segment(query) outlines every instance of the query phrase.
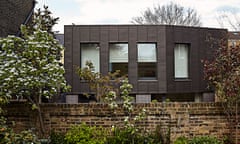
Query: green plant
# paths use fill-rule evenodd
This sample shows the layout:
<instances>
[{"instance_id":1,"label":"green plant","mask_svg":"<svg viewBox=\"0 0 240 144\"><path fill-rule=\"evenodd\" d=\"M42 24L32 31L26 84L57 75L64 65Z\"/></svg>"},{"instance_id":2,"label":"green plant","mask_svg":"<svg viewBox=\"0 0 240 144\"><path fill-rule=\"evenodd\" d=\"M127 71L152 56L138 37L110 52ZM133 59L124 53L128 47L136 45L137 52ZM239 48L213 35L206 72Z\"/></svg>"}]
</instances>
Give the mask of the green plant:
<instances>
[{"instance_id":1,"label":"green plant","mask_svg":"<svg viewBox=\"0 0 240 144\"><path fill-rule=\"evenodd\" d=\"M174 144L188 144L188 139L185 137L178 137L174 142Z\"/></svg>"},{"instance_id":2,"label":"green plant","mask_svg":"<svg viewBox=\"0 0 240 144\"><path fill-rule=\"evenodd\" d=\"M83 124L75 126L74 126L67 132L65 136L65 140L67 144L104 144L106 140L106 133L104 129L100 127L91 126L87 126L87 125L83 123Z\"/></svg>"},{"instance_id":3,"label":"green plant","mask_svg":"<svg viewBox=\"0 0 240 144\"><path fill-rule=\"evenodd\" d=\"M65 138L65 135L63 133L51 132L50 137L50 144L65 144L66 142L64 138Z\"/></svg>"},{"instance_id":4,"label":"green plant","mask_svg":"<svg viewBox=\"0 0 240 144\"><path fill-rule=\"evenodd\" d=\"M35 24L31 27L23 25L21 27L21 37L11 36L4 38L0 38L0 84L1 82L0 91L0 102L8 100L13 97L20 98L25 98L32 105L32 109L37 110L40 124L40 131L43 135L45 131L41 113L40 104L43 97L48 99L58 94L62 91L68 90L64 76L65 71L64 68L60 62L60 57L59 52L64 50L63 46L55 39L53 35L48 33L47 30L51 31L52 24L56 23L57 19L53 19L53 23L49 23L52 18L50 13L45 6L45 12L44 16L40 14L38 15L35 14L32 20Z\"/></svg>"},{"instance_id":5,"label":"green plant","mask_svg":"<svg viewBox=\"0 0 240 144\"><path fill-rule=\"evenodd\" d=\"M159 101L155 99L150 102L152 103L157 103Z\"/></svg>"},{"instance_id":6,"label":"green plant","mask_svg":"<svg viewBox=\"0 0 240 144\"><path fill-rule=\"evenodd\" d=\"M151 137L151 140L152 138L154 144L170 144L170 126L169 126L166 128L162 127L162 125L157 125L155 129L156 130L152 132L149 137Z\"/></svg>"},{"instance_id":7,"label":"green plant","mask_svg":"<svg viewBox=\"0 0 240 144\"><path fill-rule=\"evenodd\" d=\"M189 143L187 144L223 144L223 142L214 137L208 136L203 136L199 137L194 137L193 139L189 140Z\"/></svg>"},{"instance_id":8,"label":"green plant","mask_svg":"<svg viewBox=\"0 0 240 144\"><path fill-rule=\"evenodd\" d=\"M126 129L126 128L121 129L119 128L115 128L113 131L111 136L107 137L107 139L106 144L145 144L145 143L149 144L153 144L152 141L152 139L147 135L143 135L139 132L136 132L134 128L130 128Z\"/></svg>"}]
</instances>

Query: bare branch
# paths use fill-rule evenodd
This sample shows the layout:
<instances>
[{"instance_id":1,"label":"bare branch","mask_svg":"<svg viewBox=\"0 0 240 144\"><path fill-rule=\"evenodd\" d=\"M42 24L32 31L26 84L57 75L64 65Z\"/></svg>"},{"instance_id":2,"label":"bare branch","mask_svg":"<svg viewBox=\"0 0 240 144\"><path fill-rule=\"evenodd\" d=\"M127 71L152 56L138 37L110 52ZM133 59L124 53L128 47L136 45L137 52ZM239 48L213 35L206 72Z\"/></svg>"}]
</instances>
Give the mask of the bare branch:
<instances>
[{"instance_id":1,"label":"bare branch","mask_svg":"<svg viewBox=\"0 0 240 144\"><path fill-rule=\"evenodd\" d=\"M201 23L200 18L197 13L194 9L188 8L187 9L182 6L175 4L171 2L170 4L161 6L162 5L157 5L152 8L154 9L147 8L140 16L132 18L132 23L137 24L162 24L177 25L196 26L201 26Z\"/></svg>"}]
</instances>

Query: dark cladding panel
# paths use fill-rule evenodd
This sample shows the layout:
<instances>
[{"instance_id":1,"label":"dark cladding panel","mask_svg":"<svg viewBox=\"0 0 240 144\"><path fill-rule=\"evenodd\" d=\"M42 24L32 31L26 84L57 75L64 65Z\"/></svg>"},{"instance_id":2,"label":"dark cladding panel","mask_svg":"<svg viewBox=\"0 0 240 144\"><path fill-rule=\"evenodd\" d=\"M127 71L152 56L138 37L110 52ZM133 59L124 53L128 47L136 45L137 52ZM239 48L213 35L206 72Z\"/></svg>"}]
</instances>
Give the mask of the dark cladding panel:
<instances>
[{"instance_id":1,"label":"dark cladding panel","mask_svg":"<svg viewBox=\"0 0 240 144\"><path fill-rule=\"evenodd\" d=\"M147 94L152 93L157 93L159 92L158 87L158 81L138 81L138 92L142 93L143 95L143 93Z\"/></svg>"},{"instance_id":2,"label":"dark cladding panel","mask_svg":"<svg viewBox=\"0 0 240 144\"><path fill-rule=\"evenodd\" d=\"M127 42L128 40L128 26L119 26L118 29L118 41L123 42Z\"/></svg>"},{"instance_id":3,"label":"dark cladding panel","mask_svg":"<svg viewBox=\"0 0 240 144\"><path fill-rule=\"evenodd\" d=\"M84 25L80 26L65 26L65 44L66 48L65 53L65 61L66 77L69 84L73 85L73 92L80 93L85 92L84 87L81 87L79 80L75 73L74 65L79 65L80 61L80 43L100 43L100 72L103 74L107 74L109 67L109 43L114 42L127 42L128 44L129 55L128 64L128 77L130 82L134 87L132 91L133 94L157 94L180 93L188 93L205 92L206 82L202 80L203 78L201 59L207 58L211 57L212 53L210 49L210 45L206 40L207 35L211 35L213 39L218 39L222 38L221 32L225 30L219 29L214 29L190 27L178 26L154 25ZM152 42L157 44L157 80L139 80L138 77L137 46L138 42ZM174 68L174 48L177 43L182 44L187 44L190 46L189 51L189 79L175 79Z\"/></svg>"},{"instance_id":4,"label":"dark cladding panel","mask_svg":"<svg viewBox=\"0 0 240 144\"><path fill-rule=\"evenodd\" d=\"M147 26L141 25L139 25L137 26L138 30L137 39L138 37L137 41L140 42L147 42L148 39L147 38L148 31L147 30Z\"/></svg>"},{"instance_id":5,"label":"dark cladding panel","mask_svg":"<svg viewBox=\"0 0 240 144\"><path fill-rule=\"evenodd\" d=\"M72 85L73 82L71 81L73 80L72 77L73 72L72 61L72 44L73 44L72 40L73 36L72 31L72 26L65 26L64 29L64 44L65 48L64 55L64 60L65 74L66 72L65 76L68 84Z\"/></svg>"},{"instance_id":6,"label":"dark cladding panel","mask_svg":"<svg viewBox=\"0 0 240 144\"><path fill-rule=\"evenodd\" d=\"M117 42L118 40L118 26L109 26L109 31L108 29L109 35L109 41L112 42Z\"/></svg>"},{"instance_id":7,"label":"dark cladding panel","mask_svg":"<svg viewBox=\"0 0 240 144\"><path fill-rule=\"evenodd\" d=\"M110 37L109 36L110 32L108 28L108 26L101 26L101 31L100 38L101 36L100 45L100 72L103 74L107 74L108 72L109 67L108 69L108 66L109 60L108 56L109 58L109 51L108 46Z\"/></svg>"},{"instance_id":8,"label":"dark cladding panel","mask_svg":"<svg viewBox=\"0 0 240 144\"><path fill-rule=\"evenodd\" d=\"M73 62L73 81L72 90L75 91L79 91L79 86L78 86L80 82L79 76L76 73L75 68L76 66L80 66L80 44L79 39L80 41L79 35L80 37L79 31L80 33L79 28L80 27L74 26L73 27L73 58L72 56Z\"/></svg>"},{"instance_id":9,"label":"dark cladding panel","mask_svg":"<svg viewBox=\"0 0 240 144\"><path fill-rule=\"evenodd\" d=\"M137 27L132 25L133 26L129 26L129 38L128 36L129 40L128 42L129 44L129 63L128 67L129 65L128 77L131 84L133 84L133 88L132 92L137 92L138 87L137 82L137 50L136 46L137 38Z\"/></svg>"},{"instance_id":10,"label":"dark cladding panel","mask_svg":"<svg viewBox=\"0 0 240 144\"><path fill-rule=\"evenodd\" d=\"M80 40L83 42L89 42L90 40L90 31L89 26L81 26L79 30L80 32Z\"/></svg>"},{"instance_id":11,"label":"dark cladding panel","mask_svg":"<svg viewBox=\"0 0 240 144\"><path fill-rule=\"evenodd\" d=\"M164 93L165 92L167 91L167 87L166 68L166 31L165 26L157 26L157 31L156 29L157 35L157 59L158 65L157 69L158 75L158 81L159 91Z\"/></svg>"},{"instance_id":12,"label":"dark cladding panel","mask_svg":"<svg viewBox=\"0 0 240 144\"><path fill-rule=\"evenodd\" d=\"M101 26L100 29L100 39L101 43L103 41L109 41L109 32L111 31L109 31L107 26Z\"/></svg>"},{"instance_id":13,"label":"dark cladding panel","mask_svg":"<svg viewBox=\"0 0 240 144\"><path fill-rule=\"evenodd\" d=\"M98 29L101 29L97 26L91 26L89 27L90 29L90 41L99 41L100 37L100 30Z\"/></svg>"},{"instance_id":14,"label":"dark cladding panel","mask_svg":"<svg viewBox=\"0 0 240 144\"><path fill-rule=\"evenodd\" d=\"M149 26L147 30L148 30L147 35L148 42L149 41L156 41L157 39L157 35L158 31L157 28L159 27L155 26Z\"/></svg>"}]
</instances>

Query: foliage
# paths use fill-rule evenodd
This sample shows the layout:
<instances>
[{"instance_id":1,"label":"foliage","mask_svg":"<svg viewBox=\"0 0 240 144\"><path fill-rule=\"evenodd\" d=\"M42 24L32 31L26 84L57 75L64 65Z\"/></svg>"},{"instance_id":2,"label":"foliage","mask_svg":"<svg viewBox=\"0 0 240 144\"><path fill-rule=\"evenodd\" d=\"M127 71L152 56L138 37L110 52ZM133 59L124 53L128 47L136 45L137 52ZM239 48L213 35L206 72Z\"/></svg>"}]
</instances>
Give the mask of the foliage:
<instances>
[{"instance_id":1,"label":"foliage","mask_svg":"<svg viewBox=\"0 0 240 144\"><path fill-rule=\"evenodd\" d=\"M59 94L60 91L64 91L68 89L64 76L65 71L59 60L59 52L63 50L63 48L53 36L53 35L48 33L49 28L52 23L48 23L51 19L49 11L48 13L45 6L45 16L40 15L33 17L33 25L30 27L25 26L21 26L21 31L22 37L9 36L5 38L0 38L0 47L1 45L0 54L0 101L8 101L9 99L14 97L19 98L24 98L28 99L31 104L33 109L37 109L39 113L40 124L42 133L44 132L43 128L43 124L41 116L41 111L39 106L42 98L50 98L55 95ZM47 19L47 14L49 16Z\"/></svg>"},{"instance_id":2,"label":"foliage","mask_svg":"<svg viewBox=\"0 0 240 144\"><path fill-rule=\"evenodd\" d=\"M5 118L1 116L0 121L0 144L13 144L11 143L18 144L30 144L34 143L37 144L39 143L38 139L35 134L31 131L29 130L23 131L19 133L14 133L12 129L6 124L6 120Z\"/></svg>"},{"instance_id":3,"label":"foliage","mask_svg":"<svg viewBox=\"0 0 240 144\"><path fill-rule=\"evenodd\" d=\"M214 59L210 60L203 60L204 67L204 71L205 79L209 81L209 86L214 88L218 101L223 102L222 105L227 116L229 124L231 131L233 131L235 127L237 133L238 117L238 106L240 102L240 86L239 88L240 82L240 50L239 46L229 47L227 46L225 41L223 41L220 45L215 54L215 55ZM236 138L236 144L237 142L237 136Z\"/></svg>"},{"instance_id":4,"label":"foliage","mask_svg":"<svg viewBox=\"0 0 240 144\"><path fill-rule=\"evenodd\" d=\"M151 133L150 137L152 137L153 141L154 144L170 144L170 140L171 130L169 125L167 128L162 127L162 125L157 125L154 132Z\"/></svg>"},{"instance_id":5,"label":"foliage","mask_svg":"<svg viewBox=\"0 0 240 144\"><path fill-rule=\"evenodd\" d=\"M9 98L15 96L21 96L29 99L33 104L37 103L42 96L49 98L57 93L61 88L66 89L65 79L63 75L64 73L64 68L59 63L56 59L56 55L53 54L59 50L63 50L63 47L50 35L45 31L39 29L32 34L28 35L24 35L24 38L10 36L6 38L2 38L0 41L1 48L0 53L0 81L2 84L0 87L0 93L2 98L6 96ZM22 26L21 29L22 33L25 34L27 30L25 26ZM52 53L52 56L47 54Z\"/></svg>"},{"instance_id":6,"label":"foliage","mask_svg":"<svg viewBox=\"0 0 240 144\"><path fill-rule=\"evenodd\" d=\"M143 24L163 24L176 25L195 26L201 26L201 23L200 18L195 10L190 8L184 8L184 7L177 4L172 3L165 5L157 5L152 8L154 9L147 8L142 14L142 16L135 17L132 19L132 23Z\"/></svg>"},{"instance_id":7,"label":"foliage","mask_svg":"<svg viewBox=\"0 0 240 144\"><path fill-rule=\"evenodd\" d=\"M97 101L99 101L103 102L105 100L109 100L104 98L108 95L108 94L111 90L112 92L114 91L117 95L119 92L119 86L121 79L125 78L123 77L119 77L119 71L117 71L113 73L109 73L106 75L101 75L103 74L93 72L94 67L92 63L93 62L87 61L86 63L86 67L82 68L78 67L76 69L77 73L81 80L86 80L89 84L91 90L95 93ZM89 95L87 94L86 94L87 96Z\"/></svg>"},{"instance_id":8,"label":"foliage","mask_svg":"<svg viewBox=\"0 0 240 144\"><path fill-rule=\"evenodd\" d=\"M65 136L65 140L67 144L104 144L106 140L106 133L105 133L103 128L98 128L94 126L87 126L87 125L83 123L83 124L77 126L73 126L66 134Z\"/></svg>"},{"instance_id":9,"label":"foliage","mask_svg":"<svg viewBox=\"0 0 240 144\"><path fill-rule=\"evenodd\" d=\"M50 144L66 144L66 142L64 138L65 138L65 135L63 133L51 132L50 135Z\"/></svg>"},{"instance_id":10,"label":"foliage","mask_svg":"<svg viewBox=\"0 0 240 144\"><path fill-rule=\"evenodd\" d=\"M134 125L138 122L144 119L146 115L146 110L142 109L138 114L133 117L132 115L133 109L133 102L132 104L133 99L129 94L133 87L132 86L129 82L127 78L123 77L119 77L119 71L117 71L113 73L109 73L105 76L98 73L93 72L94 67L92 63L87 61L86 66L87 67L81 68L77 67L77 73L81 79L86 80L88 81L90 86L91 90L93 90L97 96L97 100L102 102L106 102L113 111L113 113L115 113L115 109L119 107L119 105L121 105L126 115L124 119L123 124L124 126L117 124L118 125L113 125L112 137L111 137L107 139L113 143L122 140L127 139L125 140L129 142L129 137L133 138L131 140L135 139L135 138L139 137L137 136L142 137L136 133L140 132L138 128ZM118 100L117 100L118 96L122 101L120 104Z\"/></svg>"},{"instance_id":11,"label":"foliage","mask_svg":"<svg viewBox=\"0 0 240 144\"><path fill-rule=\"evenodd\" d=\"M53 26L58 23L59 17L55 18L51 16L52 12L47 8L49 7L44 5L43 8L45 9L41 10L40 8L35 11L33 17L32 21L29 25L29 27L28 27L30 32L36 31L38 29L42 29L40 30L46 31L51 34L53 35L54 34L52 30Z\"/></svg>"},{"instance_id":12,"label":"foliage","mask_svg":"<svg viewBox=\"0 0 240 144\"><path fill-rule=\"evenodd\" d=\"M189 139L185 137L181 137L177 138L174 142L174 144L223 144L223 141L220 140L215 137L209 136L202 136L198 137L194 137L191 139Z\"/></svg>"},{"instance_id":13,"label":"foliage","mask_svg":"<svg viewBox=\"0 0 240 144\"><path fill-rule=\"evenodd\" d=\"M135 129L124 129L116 128L113 130L113 134L107 138L107 140L106 144L143 144L147 143L150 144L151 140L153 140L148 137L149 136L144 136L140 133L137 133L133 130Z\"/></svg>"},{"instance_id":14,"label":"foliage","mask_svg":"<svg viewBox=\"0 0 240 144\"><path fill-rule=\"evenodd\" d=\"M178 137L174 142L174 144L188 144L188 139L185 137Z\"/></svg>"},{"instance_id":15,"label":"foliage","mask_svg":"<svg viewBox=\"0 0 240 144\"><path fill-rule=\"evenodd\" d=\"M203 136L201 137L194 137L193 139L189 140L188 144L223 144L223 142L222 142L216 138L214 137L207 136Z\"/></svg>"}]
</instances>

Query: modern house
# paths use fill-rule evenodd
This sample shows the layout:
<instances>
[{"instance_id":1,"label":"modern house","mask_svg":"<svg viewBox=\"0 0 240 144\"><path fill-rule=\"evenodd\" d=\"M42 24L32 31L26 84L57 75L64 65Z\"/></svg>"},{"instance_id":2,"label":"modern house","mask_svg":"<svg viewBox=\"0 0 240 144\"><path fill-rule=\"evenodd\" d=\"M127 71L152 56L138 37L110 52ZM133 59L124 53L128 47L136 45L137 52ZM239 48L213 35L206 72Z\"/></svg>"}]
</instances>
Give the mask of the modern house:
<instances>
[{"instance_id":1,"label":"modern house","mask_svg":"<svg viewBox=\"0 0 240 144\"><path fill-rule=\"evenodd\" d=\"M116 70L120 70L122 75L126 74L130 82L133 86L132 95L134 96L137 103L145 103L150 102L155 99L161 101L168 99L172 101L214 101L214 96L211 90L207 88L207 83L203 79L203 65L201 62L202 59L210 59L217 45L215 41L225 38L227 30L223 29L192 27L164 25L66 25L64 29L64 35L65 53L64 62L67 82L72 86L72 90L71 94L79 95L80 99L83 93L90 92L87 82L81 81L75 71L75 66L84 67L87 60L92 61L95 67L95 72L101 72L103 75Z\"/></svg>"},{"instance_id":2,"label":"modern house","mask_svg":"<svg viewBox=\"0 0 240 144\"><path fill-rule=\"evenodd\" d=\"M36 3L35 0L1 0L0 3L0 37L5 37L9 35L14 35L19 36L20 34L20 28L21 24L28 24L31 20L32 15L34 11L35 3Z\"/></svg>"}]
</instances>

